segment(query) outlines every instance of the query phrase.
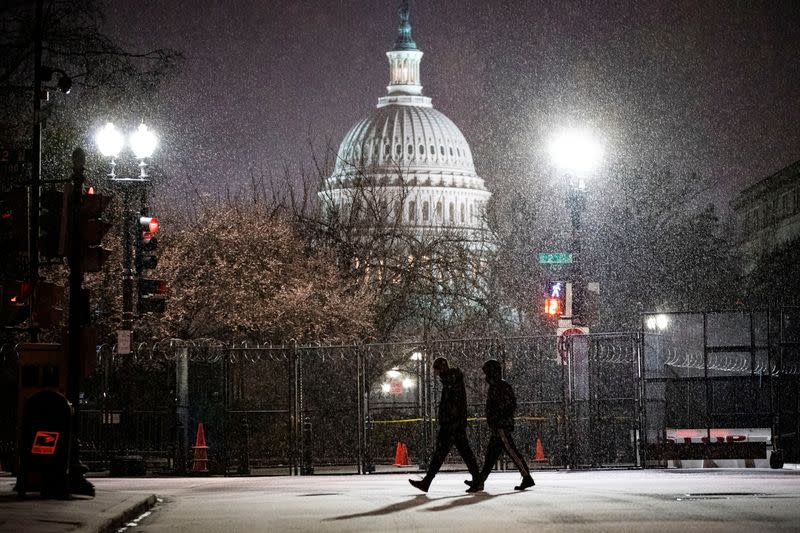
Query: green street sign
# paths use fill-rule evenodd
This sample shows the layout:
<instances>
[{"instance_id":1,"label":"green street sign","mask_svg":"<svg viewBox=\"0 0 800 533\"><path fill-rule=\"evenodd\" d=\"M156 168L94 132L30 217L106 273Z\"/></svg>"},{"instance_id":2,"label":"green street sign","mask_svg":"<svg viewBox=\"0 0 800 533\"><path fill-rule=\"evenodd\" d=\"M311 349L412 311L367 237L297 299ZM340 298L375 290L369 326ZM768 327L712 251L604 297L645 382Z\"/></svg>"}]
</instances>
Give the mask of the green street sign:
<instances>
[{"instance_id":1,"label":"green street sign","mask_svg":"<svg viewBox=\"0 0 800 533\"><path fill-rule=\"evenodd\" d=\"M538 253L538 259L540 264L565 264L572 263L572 253Z\"/></svg>"}]
</instances>

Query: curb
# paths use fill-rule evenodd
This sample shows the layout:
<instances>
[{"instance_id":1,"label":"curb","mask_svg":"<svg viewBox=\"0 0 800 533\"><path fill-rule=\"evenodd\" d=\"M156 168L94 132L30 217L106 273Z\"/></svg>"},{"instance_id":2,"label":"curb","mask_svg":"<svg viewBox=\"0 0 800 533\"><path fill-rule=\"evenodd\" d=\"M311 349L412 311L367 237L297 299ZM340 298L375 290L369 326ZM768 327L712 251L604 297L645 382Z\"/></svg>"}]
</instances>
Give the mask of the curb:
<instances>
[{"instance_id":1,"label":"curb","mask_svg":"<svg viewBox=\"0 0 800 533\"><path fill-rule=\"evenodd\" d=\"M108 519L97 527L97 533L109 533L115 531L131 520L135 518L154 506L156 502L156 496L151 494L136 504L117 515Z\"/></svg>"}]
</instances>

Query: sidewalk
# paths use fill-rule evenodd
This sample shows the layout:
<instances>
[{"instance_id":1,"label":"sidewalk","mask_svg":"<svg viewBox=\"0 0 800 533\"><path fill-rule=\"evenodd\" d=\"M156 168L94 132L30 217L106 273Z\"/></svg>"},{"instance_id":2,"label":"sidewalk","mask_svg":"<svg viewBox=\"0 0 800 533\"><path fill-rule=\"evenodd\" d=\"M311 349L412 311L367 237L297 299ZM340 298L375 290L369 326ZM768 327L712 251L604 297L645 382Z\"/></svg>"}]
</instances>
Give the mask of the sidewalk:
<instances>
[{"instance_id":1,"label":"sidewalk","mask_svg":"<svg viewBox=\"0 0 800 533\"><path fill-rule=\"evenodd\" d=\"M10 532L55 533L78 531L85 532L106 532L113 531L148 510L156 501L155 495L99 489L95 498L79 497L69 501L40 499L37 493L32 493L25 499L21 499L13 492L14 478L8 477L0 477L0 533Z\"/></svg>"}]
</instances>

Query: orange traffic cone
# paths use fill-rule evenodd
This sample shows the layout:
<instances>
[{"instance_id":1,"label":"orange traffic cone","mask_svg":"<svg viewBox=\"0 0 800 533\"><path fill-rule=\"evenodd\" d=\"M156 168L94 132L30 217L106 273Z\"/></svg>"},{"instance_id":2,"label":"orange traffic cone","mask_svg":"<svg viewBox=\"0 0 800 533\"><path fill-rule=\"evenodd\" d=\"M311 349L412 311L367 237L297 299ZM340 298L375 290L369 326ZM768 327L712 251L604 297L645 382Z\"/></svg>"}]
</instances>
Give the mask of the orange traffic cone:
<instances>
[{"instance_id":1,"label":"orange traffic cone","mask_svg":"<svg viewBox=\"0 0 800 533\"><path fill-rule=\"evenodd\" d=\"M194 452L192 472L201 473L208 473L208 457L207 453L208 447L206 443L203 425L202 422L198 424L198 429L196 439L196 443L193 448Z\"/></svg>"},{"instance_id":2,"label":"orange traffic cone","mask_svg":"<svg viewBox=\"0 0 800 533\"><path fill-rule=\"evenodd\" d=\"M542 443L540 438L537 438L536 441L534 462L543 462L547 461L544 454L543 447Z\"/></svg>"},{"instance_id":3,"label":"orange traffic cone","mask_svg":"<svg viewBox=\"0 0 800 533\"><path fill-rule=\"evenodd\" d=\"M394 466L399 466L397 467L405 466L409 466L407 447L404 443L398 441L396 449L396 453Z\"/></svg>"}]
</instances>

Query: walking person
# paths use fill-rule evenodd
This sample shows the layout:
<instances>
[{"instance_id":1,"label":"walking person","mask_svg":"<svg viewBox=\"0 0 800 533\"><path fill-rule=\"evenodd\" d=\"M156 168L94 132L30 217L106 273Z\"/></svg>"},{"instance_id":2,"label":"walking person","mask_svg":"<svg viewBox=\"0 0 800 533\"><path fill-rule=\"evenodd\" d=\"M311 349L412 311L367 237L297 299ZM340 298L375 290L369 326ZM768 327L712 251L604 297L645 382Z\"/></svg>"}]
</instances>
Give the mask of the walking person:
<instances>
[{"instance_id":1,"label":"walking person","mask_svg":"<svg viewBox=\"0 0 800 533\"><path fill-rule=\"evenodd\" d=\"M442 390L437 419L439 427L435 447L427 473L422 480L409 480L410 484L423 492L427 492L432 481L439 470L451 448L454 444L463 459L474 481L480 481L478 464L469 444L466 433L467 419L467 410L466 391L463 373L458 368L450 368L446 359L441 357L435 360L433 364L433 372L440 378L442 385Z\"/></svg>"},{"instance_id":2,"label":"walking person","mask_svg":"<svg viewBox=\"0 0 800 533\"><path fill-rule=\"evenodd\" d=\"M524 490L535 485L529 469L524 459L517 449L511 434L514 428L514 415L516 408L516 401L513 389L509 383L502 379L502 368L499 361L492 359L485 362L482 368L489 386L486 407L486 418L491 434L487 447L485 461L479 477L476 481L474 475L472 481L464 480L470 487L467 492L478 492L483 490L485 481L503 450L507 453L514 463L522 476L522 482L514 490Z\"/></svg>"}]
</instances>

